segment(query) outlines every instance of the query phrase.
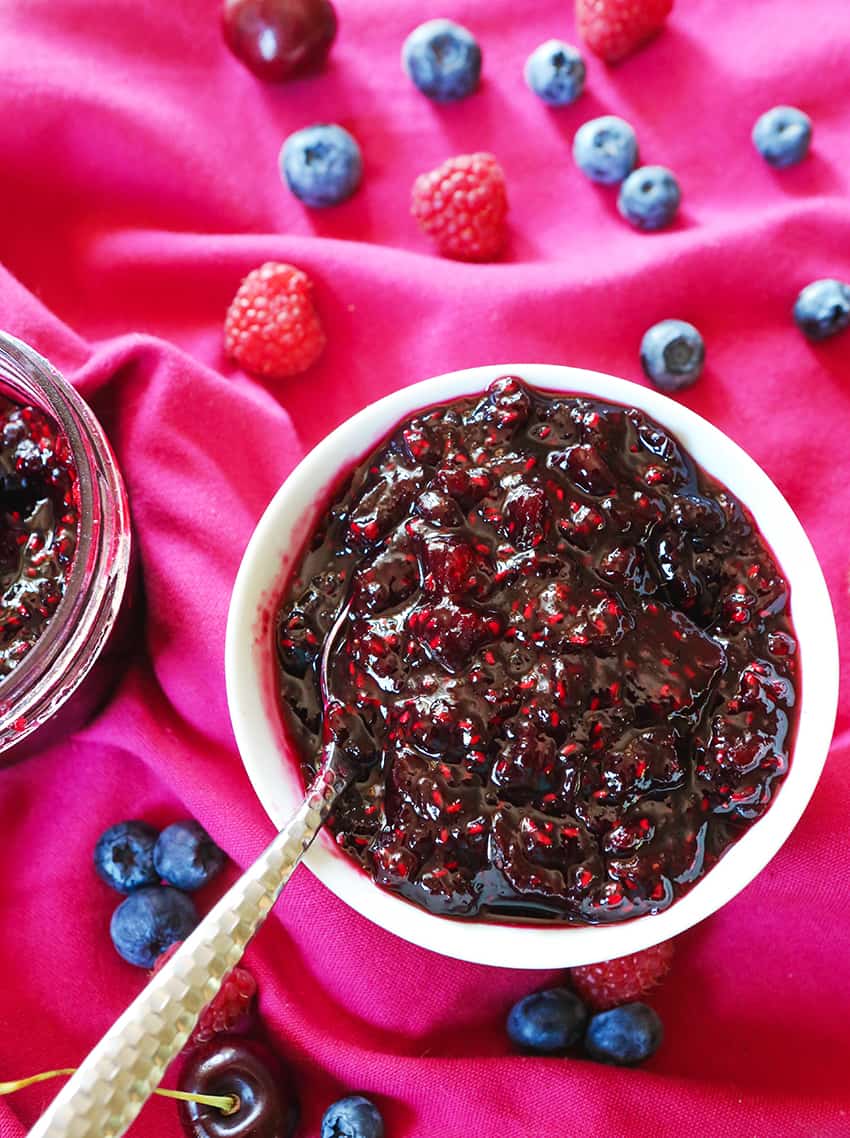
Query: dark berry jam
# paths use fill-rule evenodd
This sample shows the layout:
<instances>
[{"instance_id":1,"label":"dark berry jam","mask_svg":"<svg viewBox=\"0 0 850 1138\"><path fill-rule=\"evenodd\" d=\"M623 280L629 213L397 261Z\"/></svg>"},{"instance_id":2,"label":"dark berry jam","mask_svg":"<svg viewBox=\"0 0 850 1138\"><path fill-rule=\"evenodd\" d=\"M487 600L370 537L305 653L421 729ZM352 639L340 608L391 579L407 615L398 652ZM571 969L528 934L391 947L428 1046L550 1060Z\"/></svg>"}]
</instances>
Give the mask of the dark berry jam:
<instances>
[{"instance_id":1,"label":"dark berry jam","mask_svg":"<svg viewBox=\"0 0 850 1138\"><path fill-rule=\"evenodd\" d=\"M67 441L53 420L38 408L19 405L0 395L0 609L0 678L7 676L31 650L53 616L63 596L76 549L79 520L76 473Z\"/></svg>"},{"instance_id":2,"label":"dark berry jam","mask_svg":"<svg viewBox=\"0 0 850 1138\"><path fill-rule=\"evenodd\" d=\"M314 775L324 725L319 675L324 639L346 605L347 614L329 655L327 692L344 706L345 736L364 777L349 788L330 822L338 843L381 885L438 914L596 924L663 910L694 884L767 808L790 763L798 672L787 583L746 508L699 467L670 434L638 410L574 396L546 397L508 376L494 383L486 395L426 410L401 426L339 485L286 590L275 628L282 708L308 780Z\"/></svg>"}]
</instances>

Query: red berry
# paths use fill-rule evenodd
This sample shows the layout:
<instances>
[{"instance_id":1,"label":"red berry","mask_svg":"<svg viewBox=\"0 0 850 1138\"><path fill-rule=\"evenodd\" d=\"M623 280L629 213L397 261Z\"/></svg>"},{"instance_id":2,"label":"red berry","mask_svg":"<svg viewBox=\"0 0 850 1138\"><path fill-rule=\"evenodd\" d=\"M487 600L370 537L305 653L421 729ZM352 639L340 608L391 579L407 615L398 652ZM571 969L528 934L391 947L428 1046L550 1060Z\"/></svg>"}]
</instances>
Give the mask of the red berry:
<instances>
[{"instance_id":1,"label":"red berry","mask_svg":"<svg viewBox=\"0 0 850 1138\"><path fill-rule=\"evenodd\" d=\"M517 484L509 491L504 500L503 507L506 525L502 529L513 543L522 549L540 542L545 535L548 509L548 502L545 491L541 485Z\"/></svg>"},{"instance_id":2,"label":"red berry","mask_svg":"<svg viewBox=\"0 0 850 1138\"><path fill-rule=\"evenodd\" d=\"M178 1089L196 1095L232 1095L237 1101L234 1112L226 1115L219 1108L192 1101L178 1103L178 1112L184 1132L189 1138L292 1138L298 1122L299 1106L290 1075L277 1055L267 1046L255 1040L227 1037L206 1044L192 1052L180 1074Z\"/></svg>"},{"instance_id":3,"label":"red berry","mask_svg":"<svg viewBox=\"0 0 850 1138\"><path fill-rule=\"evenodd\" d=\"M226 353L247 372L269 379L283 379L303 372L319 359L326 343L326 338L312 299L313 284L306 274L292 265L269 262L249 273L242 283L227 312L224 329Z\"/></svg>"},{"instance_id":4,"label":"red berry","mask_svg":"<svg viewBox=\"0 0 850 1138\"><path fill-rule=\"evenodd\" d=\"M423 230L435 240L439 250L444 256L467 261L485 261L493 259L502 251L506 237L506 218L508 206L504 173L493 155L484 152L452 158L436 169L419 176L414 183L412 195L412 212Z\"/></svg>"},{"instance_id":5,"label":"red berry","mask_svg":"<svg viewBox=\"0 0 850 1138\"><path fill-rule=\"evenodd\" d=\"M246 1017L251 1015L258 986L253 975L245 968L237 966L226 977L217 995L203 1011L189 1040L189 1044L196 1045L207 1042L217 1036L235 1031ZM180 941L171 946L156 959L151 975L155 975L180 946Z\"/></svg>"},{"instance_id":6,"label":"red berry","mask_svg":"<svg viewBox=\"0 0 850 1138\"><path fill-rule=\"evenodd\" d=\"M475 551L468 545L454 538L441 535L436 535L425 541L423 551L425 564L428 570L425 582L426 588L437 591L443 590L450 595L459 596L471 590L475 583L475 573L477 560Z\"/></svg>"},{"instance_id":7,"label":"red berry","mask_svg":"<svg viewBox=\"0 0 850 1138\"><path fill-rule=\"evenodd\" d=\"M236 57L258 77L268 81L279 81L320 68L324 63L336 35L337 25L335 10L329 0L225 0L221 12L222 29L226 43Z\"/></svg>"},{"instance_id":8,"label":"red berry","mask_svg":"<svg viewBox=\"0 0 850 1138\"><path fill-rule=\"evenodd\" d=\"M430 608L416 608L408 616L407 623L410 630L427 648L428 652L448 671L457 674L467 665L473 653L484 644L498 638L502 630L501 620L494 615L488 615L478 609L463 607L445 598Z\"/></svg>"},{"instance_id":9,"label":"red berry","mask_svg":"<svg viewBox=\"0 0 850 1138\"><path fill-rule=\"evenodd\" d=\"M673 941L667 941L643 951L609 961L570 969L570 976L573 988L582 999L594 1010L605 1010L639 999L650 989L657 985L669 972L673 954Z\"/></svg>"},{"instance_id":10,"label":"red berry","mask_svg":"<svg viewBox=\"0 0 850 1138\"><path fill-rule=\"evenodd\" d=\"M593 52L609 63L617 62L636 50L661 29L673 6L673 0L576 0L576 14L579 33Z\"/></svg>"}]
</instances>

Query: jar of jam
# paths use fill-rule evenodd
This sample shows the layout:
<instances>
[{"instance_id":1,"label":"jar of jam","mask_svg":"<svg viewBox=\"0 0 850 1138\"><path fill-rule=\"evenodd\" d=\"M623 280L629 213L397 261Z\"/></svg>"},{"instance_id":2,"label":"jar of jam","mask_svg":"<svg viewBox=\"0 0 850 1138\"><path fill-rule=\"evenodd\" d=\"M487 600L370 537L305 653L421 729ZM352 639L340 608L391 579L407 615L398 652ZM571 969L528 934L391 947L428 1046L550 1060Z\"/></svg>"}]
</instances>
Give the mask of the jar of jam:
<instances>
[{"instance_id":1,"label":"jar of jam","mask_svg":"<svg viewBox=\"0 0 850 1138\"><path fill-rule=\"evenodd\" d=\"M104 431L86 402L44 358L13 336L0 332L0 763L12 762L76 729L99 707L121 670L115 665L126 656L133 556L130 514L122 477Z\"/></svg>"}]
</instances>

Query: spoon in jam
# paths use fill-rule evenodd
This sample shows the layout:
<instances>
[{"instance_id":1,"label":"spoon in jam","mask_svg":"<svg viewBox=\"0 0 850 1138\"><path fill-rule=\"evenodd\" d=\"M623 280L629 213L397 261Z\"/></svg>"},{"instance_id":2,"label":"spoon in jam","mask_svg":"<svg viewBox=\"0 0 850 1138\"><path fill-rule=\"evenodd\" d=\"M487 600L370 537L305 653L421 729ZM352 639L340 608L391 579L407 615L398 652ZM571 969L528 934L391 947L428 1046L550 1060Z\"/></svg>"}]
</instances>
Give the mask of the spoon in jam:
<instances>
[{"instance_id":1,"label":"spoon in jam","mask_svg":"<svg viewBox=\"0 0 850 1138\"><path fill-rule=\"evenodd\" d=\"M167 1066L184 1047L201 1013L218 992L226 975L238 964L250 940L259 929L294 870L330 814L339 796L355 776L355 763L345 749L346 736L339 723L343 706L330 698L327 672L331 654L349 610L344 606L325 639L321 661L320 680L324 712L325 740L316 774L298 810L259 857L235 883L102 1038L30 1131L29 1138L121 1138L159 1083Z\"/></svg>"}]
</instances>

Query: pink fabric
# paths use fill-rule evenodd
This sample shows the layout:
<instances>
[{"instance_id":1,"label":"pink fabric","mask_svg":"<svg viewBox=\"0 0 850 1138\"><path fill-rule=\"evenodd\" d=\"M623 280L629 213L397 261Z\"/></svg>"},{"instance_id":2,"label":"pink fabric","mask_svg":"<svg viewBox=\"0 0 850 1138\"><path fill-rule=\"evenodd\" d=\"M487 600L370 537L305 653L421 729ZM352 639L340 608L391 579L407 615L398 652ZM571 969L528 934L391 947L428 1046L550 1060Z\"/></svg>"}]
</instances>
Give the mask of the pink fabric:
<instances>
[{"instance_id":1,"label":"pink fabric","mask_svg":"<svg viewBox=\"0 0 850 1138\"><path fill-rule=\"evenodd\" d=\"M110 707L76 738L0 774L0 1079L76 1063L139 990L144 976L115 956L106 930L116 900L89 866L95 836L116 819L198 817L241 867L249 863L272 832L236 755L226 710L222 661L227 600L245 543L267 500L305 449L366 401L431 374L483 362L537 360L586 365L642 381L636 352L644 328L666 315L692 319L708 341L707 375L684 399L747 448L782 488L808 529L828 577L844 639L843 678L847 683L850 334L812 349L793 328L789 310L799 287L818 276L850 277L850 70L850 7L842 0L680 1L662 38L614 71L590 58L587 94L571 109L549 112L525 89L520 72L528 51L549 36L576 37L568 0L445 0L337 0L342 30L326 74L278 88L260 86L222 47L215 0L29 0L0 10L2 180L0 185L0 325L37 346L78 384L108 426L127 479L139 536L149 606L145 662L128 674ZM653 1000L667 1024L667 1044L644 1071L612 1070L580 1062L511 1057L502 1026L509 1004L557 975L470 967L414 948L369 925L301 869L248 957L261 983L263 1016L303 1091L303 1135L316 1136L323 1107L352 1087L374 1095L386 1117L388 1138L478 1135L536 1138L543 1134L840 1136L849 1133L850 997L847 911L850 720L842 708L830 762L807 815L774 863L733 903L682 940L673 976ZM269 257L295 262L313 276L329 343L324 360L305 378L267 388L227 365L220 350L223 312L243 274ZM437 260L407 214L413 176L456 152L491 149L505 165L512 206L511 254L499 265L473 267ZM615 193L588 184L570 159L571 134L584 120L604 112L620 113L636 126L645 161L666 163L681 175L682 220L665 234L638 235L616 218ZM351 203L322 213L305 211L278 183L278 146L292 129L330 119L352 129L365 150L365 186ZM474 99L442 110L418 96L399 71L402 37L425 16L447 14L470 25L484 44L486 82ZM802 106L816 123L813 155L799 168L775 174L753 153L748 134L757 115L779 101ZM0 1103L1 1138L19 1138L58 1087L50 1083ZM178 1138L173 1104L150 1103L131 1132L138 1138Z\"/></svg>"}]
</instances>

